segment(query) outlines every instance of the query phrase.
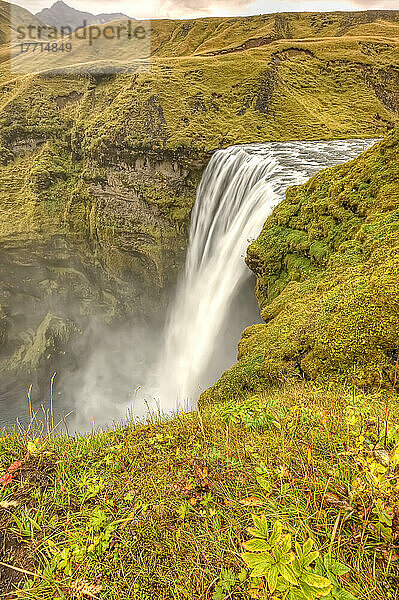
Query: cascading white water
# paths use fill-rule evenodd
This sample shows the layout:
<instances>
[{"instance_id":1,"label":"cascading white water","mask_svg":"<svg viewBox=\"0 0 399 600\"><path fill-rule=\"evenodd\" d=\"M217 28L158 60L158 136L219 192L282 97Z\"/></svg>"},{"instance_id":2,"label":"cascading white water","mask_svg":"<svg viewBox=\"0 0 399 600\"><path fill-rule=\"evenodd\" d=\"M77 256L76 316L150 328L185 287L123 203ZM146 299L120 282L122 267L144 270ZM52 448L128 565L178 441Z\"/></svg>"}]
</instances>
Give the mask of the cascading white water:
<instances>
[{"instance_id":1,"label":"cascading white water","mask_svg":"<svg viewBox=\"0 0 399 600\"><path fill-rule=\"evenodd\" d=\"M159 400L160 408L165 411L174 410L177 406L192 405L203 388L211 383L207 377L212 350L240 284L250 275L243 259L249 242L259 234L263 224L275 206L283 197L288 186L301 183L320 169L350 160L372 145L376 140L351 140L347 141L270 143L228 147L215 153L202 177L192 215L188 250L185 267L168 320L165 332L165 345L158 368L156 389L152 392Z\"/></svg>"}]
</instances>

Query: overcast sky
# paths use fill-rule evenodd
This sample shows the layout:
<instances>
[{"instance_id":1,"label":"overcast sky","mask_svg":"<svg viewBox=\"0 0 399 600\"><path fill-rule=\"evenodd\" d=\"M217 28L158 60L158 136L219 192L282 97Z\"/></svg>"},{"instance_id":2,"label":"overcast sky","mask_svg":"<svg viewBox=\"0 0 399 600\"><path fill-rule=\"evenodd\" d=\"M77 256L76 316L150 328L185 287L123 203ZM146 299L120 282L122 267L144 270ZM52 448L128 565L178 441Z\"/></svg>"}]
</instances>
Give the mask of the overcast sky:
<instances>
[{"instance_id":1,"label":"overcast sky","mask_svg":"<svg viewBox=\"0 0 399 600\"><path fill-rule=\"evenodd\" d=\"M67 4L79 10L87 11L96 14L103 12L120 12L136 18L188 18L206 16L229 16L248 15L286 11L321 11L379 9L399 9L399 0L304 0L300 2L292 0L147 0L136 2L125 0L66 0ZM24 7L34 13L53 4L54 0L16 0L16 4Z\"/></svg>"}]
</instances>

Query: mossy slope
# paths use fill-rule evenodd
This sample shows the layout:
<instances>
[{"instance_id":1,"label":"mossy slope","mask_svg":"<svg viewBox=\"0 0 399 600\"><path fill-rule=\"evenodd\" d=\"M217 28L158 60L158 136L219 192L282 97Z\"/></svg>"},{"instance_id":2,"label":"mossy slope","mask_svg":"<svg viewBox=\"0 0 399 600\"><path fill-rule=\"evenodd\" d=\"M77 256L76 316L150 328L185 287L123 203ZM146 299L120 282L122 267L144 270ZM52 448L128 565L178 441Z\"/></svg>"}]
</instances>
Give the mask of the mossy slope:
<instances>
[{"instance_id":1,"label":"mossy slope","mask_svg":"<svg viewBox=\"0 0 399 600\"><path fill-rule=\"evenodd\" d=\"M331 380L338 379L367 388L392 385L398 353L399 325L399 302L398 298L399 270L398 254L399 244L399 131L397 130L360 157L344 165L328 169L316 175L305 184L288 190L286 197L267 220L260 236L248 249L247 263L257 276L256 292L265 324L251 326L244 332L239 346L238 363L220 379L204 398L242 393L247 389L261 389L274 381L295 378Z\"/></svg>"}]
</instances>

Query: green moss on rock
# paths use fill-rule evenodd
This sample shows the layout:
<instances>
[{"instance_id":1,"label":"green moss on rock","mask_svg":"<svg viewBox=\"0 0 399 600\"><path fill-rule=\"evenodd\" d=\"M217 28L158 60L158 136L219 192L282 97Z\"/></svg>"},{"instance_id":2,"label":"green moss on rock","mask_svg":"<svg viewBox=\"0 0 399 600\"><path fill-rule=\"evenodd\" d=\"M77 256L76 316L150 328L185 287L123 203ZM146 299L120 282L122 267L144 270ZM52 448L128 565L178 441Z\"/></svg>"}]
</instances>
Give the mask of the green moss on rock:
<instances>
[{"instance_id":1,"label":"green moss on rock","mask_svg":"<svg viewBox=\"0 0 399 600\"><path fill-rule=\"evenodd\" d=\"M399 129L358 158L344 165L322 171L303 185L290 189L286 197L267 220L259 237L248 249L247 263L257 276L256 292L265 324L252 326L245 331L239 345L238 363L231 369L205 394L204 398L240 395L249 388L261 389L273 382L297 377L313 380L338 380L368 389L391 386L399 350Z\"/></svg>"}]
</instances>

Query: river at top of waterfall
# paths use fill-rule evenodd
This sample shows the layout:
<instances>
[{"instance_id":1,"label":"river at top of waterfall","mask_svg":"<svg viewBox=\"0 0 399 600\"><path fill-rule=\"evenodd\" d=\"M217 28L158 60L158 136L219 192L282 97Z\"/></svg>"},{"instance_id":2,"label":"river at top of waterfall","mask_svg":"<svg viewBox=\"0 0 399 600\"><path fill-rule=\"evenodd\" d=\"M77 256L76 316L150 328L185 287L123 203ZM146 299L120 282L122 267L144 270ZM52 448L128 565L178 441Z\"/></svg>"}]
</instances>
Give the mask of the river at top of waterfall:
<instances>
[{"instance_id":1,"label":"river at top of waterfall","mask_svg":"<svg viewBox=\"0 0 399 600\"><path fill-rule=\"evenodd\" d=\"M302 183L321 169L348 161L370 147L376 140L344 140L346 141L272 143L235 146L215 152L202 177L192 215L188 249L184 272L181 277L174 302L171 306L166 325L163 350L156 370L152 393L162 411L167 412L180 407L193 407L201 391L210 385L231 363L220 364L216 357L223 356L225 320L234 321L235 315L230 310L236 296L250 273L244 261L246 250L250 242L259 234L266 219L281 200L289 186Z\"/></svg>"}]
</instances>

